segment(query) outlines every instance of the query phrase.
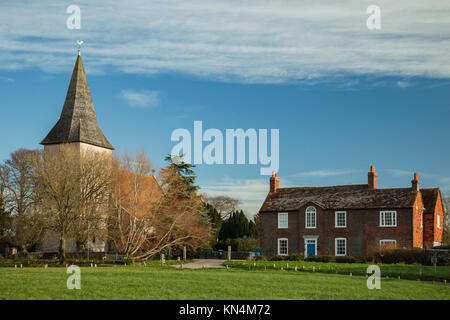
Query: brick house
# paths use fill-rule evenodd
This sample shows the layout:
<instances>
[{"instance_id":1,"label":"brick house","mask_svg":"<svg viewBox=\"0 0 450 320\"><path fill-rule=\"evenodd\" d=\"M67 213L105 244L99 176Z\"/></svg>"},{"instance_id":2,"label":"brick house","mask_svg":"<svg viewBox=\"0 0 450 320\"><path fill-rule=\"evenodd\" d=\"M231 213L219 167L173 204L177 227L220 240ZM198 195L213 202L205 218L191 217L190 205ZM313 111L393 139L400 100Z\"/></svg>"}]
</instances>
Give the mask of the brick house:
<instances>
[{"instance_id":1,"label":"brick house","mask_svg":"<svg viewBox=\"0 0 450 320\"><path fill-rule=\"evenodd\" d=\"M409 248L413 247L430 248L442 242L443 228L443 209L442 198L439 188L420 189L418 176L416 172L409 188L393 188L381 189L377 188L377 174L371 165L367 184L319 187L307 187L279 188L279 180L275 172L270 179L270 190L260 210L260 241L263 252L266 256L302 253L306 256L322 255L366 257L383 247Z\"/></svg>"}]
</instances>

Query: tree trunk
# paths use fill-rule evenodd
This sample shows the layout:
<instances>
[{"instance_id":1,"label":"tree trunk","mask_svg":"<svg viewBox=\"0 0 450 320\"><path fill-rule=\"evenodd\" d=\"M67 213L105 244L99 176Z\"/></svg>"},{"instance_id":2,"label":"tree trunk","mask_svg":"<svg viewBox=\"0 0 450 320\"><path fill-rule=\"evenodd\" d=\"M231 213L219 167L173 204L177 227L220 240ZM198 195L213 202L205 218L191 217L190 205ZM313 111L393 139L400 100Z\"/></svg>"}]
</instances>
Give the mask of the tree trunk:
<instances>
[{"instance_id":1,"label":"tree trunk","mask_svg":"<svg viewBox=\"0 0 450 320\"><path fill-rule=\"evenodd\" d=\"M76 250L78 254L81 253L81 246L82 244L80 240L76 240Z\"/></svg>"},{"instance_id":2,"label":"tree trunk","mask_svg":"<svg viewBox=\"0 0 450 320\"><path fill-rule=\"evenodd\" d=\"M66 240L64 238L60 238L59 253L59 257L60 263L64 263L66 259Z\"/></svg>"}]
</instances>

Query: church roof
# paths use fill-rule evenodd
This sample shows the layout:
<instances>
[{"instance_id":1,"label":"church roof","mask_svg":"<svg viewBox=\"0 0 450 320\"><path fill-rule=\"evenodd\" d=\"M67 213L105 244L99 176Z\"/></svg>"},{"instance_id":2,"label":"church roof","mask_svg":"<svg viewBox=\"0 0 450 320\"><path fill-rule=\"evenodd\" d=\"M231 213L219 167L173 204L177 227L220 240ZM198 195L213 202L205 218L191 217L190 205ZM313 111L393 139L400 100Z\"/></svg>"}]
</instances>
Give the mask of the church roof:
<instances>
[{"instance_id":1,"label":"church roof","mask_svg":"<svg viewBox=\"0 0 450 320\"><path fill-rule=\"evenodd\" d=\"M40 144L45 145L72 142L81 142L108 149L114 150L114 148L104 135L98 125L90 91L88 85L81 55L78 55L73 71L63 108L59 120Z\"/></svg>"}]
</instances>

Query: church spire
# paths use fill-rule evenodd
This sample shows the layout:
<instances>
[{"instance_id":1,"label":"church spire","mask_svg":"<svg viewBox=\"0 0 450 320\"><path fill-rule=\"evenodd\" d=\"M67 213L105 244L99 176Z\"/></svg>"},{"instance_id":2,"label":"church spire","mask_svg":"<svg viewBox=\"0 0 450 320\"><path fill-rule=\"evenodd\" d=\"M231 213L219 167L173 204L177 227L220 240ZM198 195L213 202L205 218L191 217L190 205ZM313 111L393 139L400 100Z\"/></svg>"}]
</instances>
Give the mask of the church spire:
<instances>
[{"instance_id":1,"label":"church spire","mask_svg":"<svg viewBox=\"0 0 450 320\"><path fill-rule=\"evenodd\" d=\"M66 97L62 112L58 121L41 143L43 145L77 142L81 142L108 149L114 150L114 148L105 137L98 125L94 108L81 56L79 51L73 71Z\"/></svg>"}]
</instances>

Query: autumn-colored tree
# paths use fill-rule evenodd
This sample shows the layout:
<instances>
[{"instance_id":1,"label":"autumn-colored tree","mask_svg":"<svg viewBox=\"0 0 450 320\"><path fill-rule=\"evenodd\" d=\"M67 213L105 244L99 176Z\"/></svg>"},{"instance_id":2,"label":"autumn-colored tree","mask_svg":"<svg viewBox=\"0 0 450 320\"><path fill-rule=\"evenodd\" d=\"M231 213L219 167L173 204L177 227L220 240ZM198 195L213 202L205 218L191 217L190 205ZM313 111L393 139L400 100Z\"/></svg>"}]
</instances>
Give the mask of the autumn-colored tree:
<instances>
[{"instance_id":1,"label":"autumn-colored tree","mask_svg":"<svg viewBox=\"0 0 450 320\"><path fill-rule=\"evenodd\" d=\"M117 251L128 256L136 256L143 250L143 246L154 229L152 223L153 207L162 195L162 191L153 175L150 175L152 168L151 164L144 152L139 152L134 160L128 153L121 157L115 157L112 164L111 187L110 213L108 219L108 230L109 238Z\"/></svg>"},{"instance_id":2,"label":"autumn-colored tree","mask_svg":"<svg viewBox=\"0 0 450 320\"><path fill-rule=\"evenodd\" d=\"M148 259L168 248L186 245L194 248L208 241L211 236L211 229L209 221L199 213L204 203L200 196L196 194L195 188L182 177L175 166L171 165L160 170L159 183L154 176L150 176L151 165L144 153L139 153L135 160L126 155L120 159L116 159L113 172L112 185L112 210L109 219L109 233L115 246L118 251L131 257L141 259Z\"/></svg>"}]
</instances>

